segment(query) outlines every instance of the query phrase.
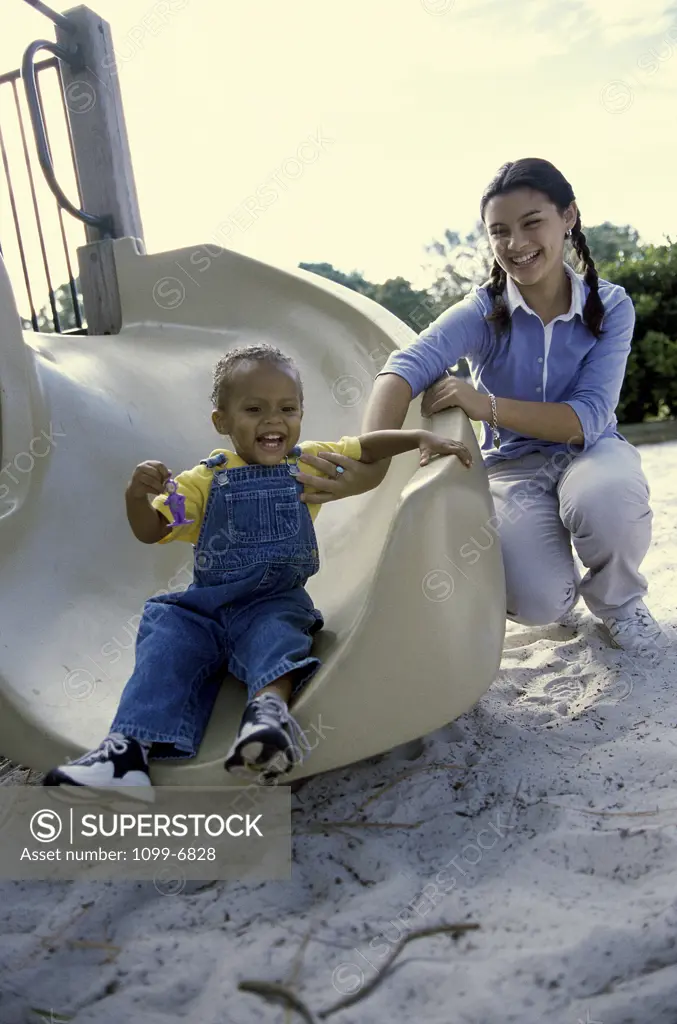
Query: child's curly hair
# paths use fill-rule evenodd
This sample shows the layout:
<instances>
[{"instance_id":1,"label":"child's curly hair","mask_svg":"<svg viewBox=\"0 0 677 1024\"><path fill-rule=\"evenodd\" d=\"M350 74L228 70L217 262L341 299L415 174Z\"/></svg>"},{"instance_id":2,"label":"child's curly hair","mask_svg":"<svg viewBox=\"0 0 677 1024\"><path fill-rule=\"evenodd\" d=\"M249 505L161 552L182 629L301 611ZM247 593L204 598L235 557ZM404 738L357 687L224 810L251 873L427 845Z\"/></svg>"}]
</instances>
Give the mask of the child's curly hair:
<instances>
[{"instance_id":1,"label":"child's curly hair","mask_svg":"<svg viewBox=\"0 0 677 1024\"><path fill-rule=\"evenodd\" d=\"M217 363L213 371L213 387L211 395L211 400L214 408L223 408L228 386L231 381L234 368L243 361L263 362L285 367L293 371L298 380L301 402L303 402L303 388L299 372L293 360L276 347L262 343L254 345L238 347L227 352Z\"/></svg>"}]
</instances>

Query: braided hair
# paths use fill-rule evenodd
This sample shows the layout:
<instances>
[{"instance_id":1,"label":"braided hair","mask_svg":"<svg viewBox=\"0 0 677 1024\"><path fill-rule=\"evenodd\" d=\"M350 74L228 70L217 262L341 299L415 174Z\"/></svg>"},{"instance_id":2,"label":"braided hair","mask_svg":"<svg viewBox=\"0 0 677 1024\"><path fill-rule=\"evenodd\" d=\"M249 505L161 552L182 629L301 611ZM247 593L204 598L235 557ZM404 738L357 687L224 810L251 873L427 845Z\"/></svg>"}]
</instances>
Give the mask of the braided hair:
<instances>
[{"instance_id":1,"label":"braided hair","mask_svg":"<svg viewBox=\"0 0 677 1024\"><path fill-rule=\"evenodd\" d=\"M548 161L537 158L528 158L503 164L481 196L480 211L483 222L487 205L492 198L524 188L529 188L544 194L562 214L575 199L572 187L559 170ZM599 292L599 278L581 226L581 220L579 212L571 232L571 243L584 269L584 280L590 290L583 311L583 321L596 338L600 338L605 311ZM492 312L488 315L487 320L495 323L499 330L510 328L510 313L503 296L507 280L506 271L494 260L486 287L493 302Z\"/></svg>"},{"instance_id":2,"label":"braided hair","mask_svg":"<svg viewBox=\"0 0 677 1024\"><path fill-rule=\"evenodd\" d=\"M571 231L571 241L581 263L585 267L584 280L589 287L589 293L583 311L583 317L584 321L595 337L599 338L602 332L602 323L604 316L604 307L599 294L599 281L598 274L587 243L586 237L581 228L580 212Z\"/></svg>"}]
</instances>

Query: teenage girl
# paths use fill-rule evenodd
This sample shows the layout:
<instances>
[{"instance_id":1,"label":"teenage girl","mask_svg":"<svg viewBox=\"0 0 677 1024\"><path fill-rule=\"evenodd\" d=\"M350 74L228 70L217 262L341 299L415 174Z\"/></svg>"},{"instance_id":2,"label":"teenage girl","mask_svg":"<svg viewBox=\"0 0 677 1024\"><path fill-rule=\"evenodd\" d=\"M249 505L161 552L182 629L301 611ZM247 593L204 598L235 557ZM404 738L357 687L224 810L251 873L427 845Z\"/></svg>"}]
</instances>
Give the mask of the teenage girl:
<instances>
[{"instance_id":1,"label":"teenage girl","mask_svg":"<svg viewBox=\"0 0 677 1024\"><path fill-rule=\"evenodd\" d=\"M545 624L562 619L580 598L603 623L613 644L632 654L644 655L661 649L668 641L644 601L648 584L639 569L651 542L652 511L639 453L619 434L615 416L635 323L633 303L623 288L599 278L587 245L573 188L558 169L543 159L524 159L503 165L482 195L480 209L494 258L489 281L443 313L412 345L393 354L376 380L364 415L364 430L394 429L402 424L411 400L423 393L422 412L428 416L448 407L461 407L472 420L484 421L483 455L488 472L505 567L509 618L524 624ZM343 454L305 455L301 462L327 476L314 500L322 503L370 490L382 480L388 464L363 466ZM471 382L462 381L446 372L464 356L471 366ZM569 242L580 260L583 274L576 274L563 260ZM481 557L477 544L463 546L461 557ZM580 579L573 557L572 544L587 571Z\"/></svg>"}]
</instances>

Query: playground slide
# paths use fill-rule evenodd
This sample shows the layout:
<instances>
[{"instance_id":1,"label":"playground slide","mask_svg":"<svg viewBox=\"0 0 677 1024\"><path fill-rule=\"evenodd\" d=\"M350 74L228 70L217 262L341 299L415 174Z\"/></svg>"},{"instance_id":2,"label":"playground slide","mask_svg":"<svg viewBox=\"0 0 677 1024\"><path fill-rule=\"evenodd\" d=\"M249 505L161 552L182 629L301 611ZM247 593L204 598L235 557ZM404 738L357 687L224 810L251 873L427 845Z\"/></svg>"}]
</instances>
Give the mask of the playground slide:
<instances>
[{"instance_id":1,"label":"playground slide","mask_svg":"<svg viewBox=\"0 0 677 1024\"><path fill-rule=\"evenodd\" d=\"M211 368L228 347L263 339L279 346L300 363L307 402L302 437L327 441L358 432L372 380L391 351L414 336L397 318L362 296L308 273L281 270L211 245L142 256L128 237L114 243L124 322L119 336L93 337L22 333L8 278L0 262L0 366L2 470L0 474L0 754L40 771L96 745L105 734L133 662L135 636L144 599L157 592L186 587L190 579L192 548L181 543L156 548L137 543L126 523L123 494L133 466L147 457L161 459L176 472L195 463L219 443L210 422ZM341 766L379 753L443 726L470 708L489 687L498 671L505 625L503 569L498 543L487 545L482 529L493 513L486 476L471 425L460 411L435 416L435 429L464 440L476 457L471 471L449 457L420 470L417 452L396 458L382 486L366 495L326 505L316 520L323 567L308 587L327 624L316 645L324 666L296 703L295 714L315 749L290 780ZM192 761L154 763L152 777L158 784L238 784L221 767L244 707L244 688L227 676L198 757ZM406 425L420 423L419 402L413 402Z\"/></svg>"}]
</instances>

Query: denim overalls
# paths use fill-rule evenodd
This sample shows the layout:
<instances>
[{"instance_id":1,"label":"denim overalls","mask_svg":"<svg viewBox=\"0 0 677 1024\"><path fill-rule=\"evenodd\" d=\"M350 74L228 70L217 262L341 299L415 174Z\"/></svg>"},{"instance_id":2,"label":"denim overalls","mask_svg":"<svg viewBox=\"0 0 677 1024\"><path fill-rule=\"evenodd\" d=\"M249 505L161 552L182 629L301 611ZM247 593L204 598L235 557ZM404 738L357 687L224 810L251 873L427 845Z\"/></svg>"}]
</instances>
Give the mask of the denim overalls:
<instances>
[{"instance_id":1,"label":"denim overalls","mask_svg":"<svg viewBox=\"0 0 677 1024\"><path fill-rule=\"evenodd\" d=\"M146 603L137 638L135 669L124 690L111 730L152 743L151 757L194 757L203 737L225 670L247 685L249 700L266 685L288 672L295 672L294 694L315 674L321 662L310 654L313 635L324 623L303 585L319 569L318 546L309 510L299 499L304 487L295 479L298 446L281 465L269 467L256 465L227 469L224 454L201 462L215 471L195 552L193 582L185 591L154 597Z\"/></svg>"}]
</instances>

